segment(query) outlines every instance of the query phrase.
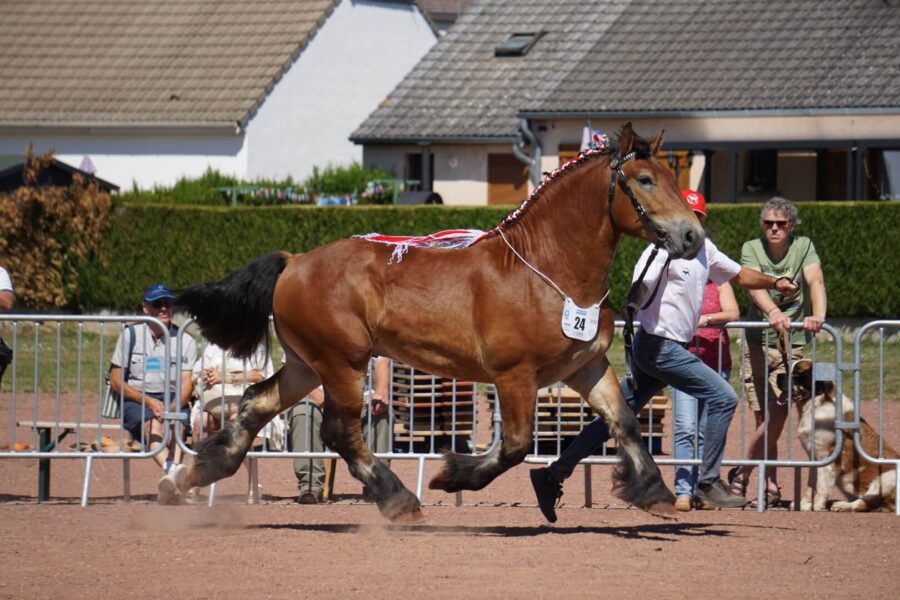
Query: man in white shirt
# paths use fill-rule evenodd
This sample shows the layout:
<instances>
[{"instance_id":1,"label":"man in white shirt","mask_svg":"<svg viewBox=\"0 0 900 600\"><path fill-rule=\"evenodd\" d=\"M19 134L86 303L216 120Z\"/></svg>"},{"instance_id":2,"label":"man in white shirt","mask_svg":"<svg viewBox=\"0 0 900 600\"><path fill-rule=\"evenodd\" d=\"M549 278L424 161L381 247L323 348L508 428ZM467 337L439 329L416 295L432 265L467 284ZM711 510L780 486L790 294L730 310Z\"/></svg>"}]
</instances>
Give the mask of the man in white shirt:
<instances>
[{"instance_id":1,"label":"man in white shirt","mask_svg":"<svg viewBox=\"0 0 900 600\"><path fill-rule=\"evenodd\" d=\"M0 312L7 312L11 311L15 303L15 296L11 280L8 273L5 268L0 267ZM13 351L3 341L0 336L0 381L2 381L3 374L12 360Z\"/></svg>"},{"instance_id":2,"label":"man in white shirt","mask_svg":"<svg viewBox=\"0 0 900 600\"><path fill-rule=\"evenodd\" d=\"M746 504L746 499L732 493L719 477L727 431L739 398L727 382L686 348L699 323L704 288L709 279L718 285L728 281L749 289L774 289L790 295L797 288L788 278L775 278L741 266L722 253L707 236L703 250L695 258L668 260L668 253L661 248L642 281L639 305L643 307L659 282L659 288L650 304L636 313L641 325L634 339L634 389L629 388L624 379L620 380L620 387L627 403L637 413L660 390L670 385L705 402L708 409L703 456L695 497L701 502L714 508L740 508ZM581 460L598 451L609 438L609 430L602 417L596 417L569 445L559 459L546 468L532 469L531 478L541 511L550 522L556 522L555 503L562 493L562 482L569 477ZM638 279L652 251L652 246L646 249L634 269L633 281ZM790 324L778 323L782 328Z\"/></svg>"}]
</instances>

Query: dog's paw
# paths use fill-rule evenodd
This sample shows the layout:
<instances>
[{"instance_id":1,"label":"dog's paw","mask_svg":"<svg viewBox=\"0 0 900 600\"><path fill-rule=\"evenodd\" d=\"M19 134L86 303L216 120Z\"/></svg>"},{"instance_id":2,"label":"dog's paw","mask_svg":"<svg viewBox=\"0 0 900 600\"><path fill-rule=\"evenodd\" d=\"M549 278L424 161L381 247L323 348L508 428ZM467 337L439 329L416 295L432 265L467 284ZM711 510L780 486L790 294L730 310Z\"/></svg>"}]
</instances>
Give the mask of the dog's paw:
<instances>
[{"instance_id":1,"label":"dog's paw","mask_svg":"<svg viewBox=\"0 0 900 600\"><path fill-rule=\"evenodd\" d=\"M805 500L801 500L799 504L799 510L803 512L808 512L813 511L813 504L809 501Z\"/></svg>"},{"instance_id":2,"label":"dog's paw","mask_svg":"<svg viewBox=\"0 0 900 600\"><path fill-rule=\"evenodd\" d=\"M831 511L836 512L854 512L855 510L854 503L850 502L840 501L835 501L831 506Z\"/></svg>"}]
</instances>

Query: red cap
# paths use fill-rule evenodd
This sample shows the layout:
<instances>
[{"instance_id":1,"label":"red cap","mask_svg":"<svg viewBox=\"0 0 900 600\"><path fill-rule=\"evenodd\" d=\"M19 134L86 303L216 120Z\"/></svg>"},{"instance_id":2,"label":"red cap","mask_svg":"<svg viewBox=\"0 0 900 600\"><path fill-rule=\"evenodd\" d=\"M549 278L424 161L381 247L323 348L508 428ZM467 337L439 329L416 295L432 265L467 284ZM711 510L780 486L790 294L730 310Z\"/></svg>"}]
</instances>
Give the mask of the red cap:
<instances>
[{"instance_id":1,"label":"red cap","mask_svg":"<svg viewBox=\"0 0 900 600\"><path fill-rule=\"evenodd\" d=\"M688 189L681 190L681 194L686 203L696 212L705 216L707 215L706 208L706 201L702 194L694 190Z\"/></svg>"}]
</instances>

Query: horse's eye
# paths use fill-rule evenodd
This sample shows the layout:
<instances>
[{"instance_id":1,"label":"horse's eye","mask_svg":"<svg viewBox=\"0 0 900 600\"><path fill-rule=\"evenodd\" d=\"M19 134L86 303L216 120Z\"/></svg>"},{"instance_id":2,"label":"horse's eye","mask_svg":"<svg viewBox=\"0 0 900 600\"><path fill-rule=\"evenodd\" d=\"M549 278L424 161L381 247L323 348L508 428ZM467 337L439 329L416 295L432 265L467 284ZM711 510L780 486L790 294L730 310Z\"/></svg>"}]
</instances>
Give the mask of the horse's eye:
<instances>
[{"instance_id":1,"label":"horse's eye","mask_svg":"<svg viewBox=\"0 0 900 600\"><path fill-rule=\"evenodd\" d=\"M653 181L651 177L647 176L639 176L638 181L641 185L648 186L652 185Z\"/></svg>"}]
</instances>

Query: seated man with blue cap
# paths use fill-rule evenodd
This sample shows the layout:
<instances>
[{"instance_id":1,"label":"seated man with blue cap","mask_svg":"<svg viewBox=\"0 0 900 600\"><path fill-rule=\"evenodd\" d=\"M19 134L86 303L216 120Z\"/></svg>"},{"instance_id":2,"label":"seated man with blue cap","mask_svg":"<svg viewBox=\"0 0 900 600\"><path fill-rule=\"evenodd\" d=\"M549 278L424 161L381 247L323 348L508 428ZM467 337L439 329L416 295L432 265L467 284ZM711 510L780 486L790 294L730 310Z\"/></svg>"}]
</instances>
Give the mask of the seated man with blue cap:
<instances>
[{"instance_id":1,"label":"seated man with blue cap","mask_svg":"<svg viewBox=\"0 0 900 600\"><path fill-rule=\"evenodd\" d=\"M174 297L172 290L162 283L153 283L144 290L142 307L144 314L158 321L126 326L120 334L111 360L110 377L110 388L117 397L123 395L122 415L123 427L133 438L152 451L161 445L165 424L161 417L165 411L178 411L184 413L185 436L190 434L189 425L190 403L192 388L192 371L196 358L196 341L186 333L182 334L180 362L177 355L178 328L171 320L171 302ZM173 437L168 452L160 452L153 457L166 472L181 461L181 452ZM180 389L175 388L178 369L182 372ZM165 394L168 388L170 407L164 407ZM168 331L169 343L167 349L164 331ZM161 497L160 502L169 501Z\"/></svg>"}]
</instances>

